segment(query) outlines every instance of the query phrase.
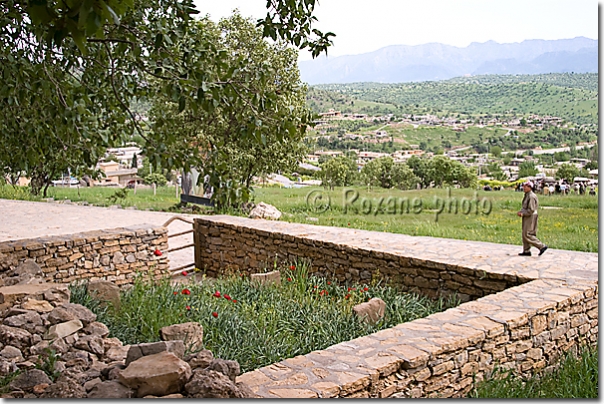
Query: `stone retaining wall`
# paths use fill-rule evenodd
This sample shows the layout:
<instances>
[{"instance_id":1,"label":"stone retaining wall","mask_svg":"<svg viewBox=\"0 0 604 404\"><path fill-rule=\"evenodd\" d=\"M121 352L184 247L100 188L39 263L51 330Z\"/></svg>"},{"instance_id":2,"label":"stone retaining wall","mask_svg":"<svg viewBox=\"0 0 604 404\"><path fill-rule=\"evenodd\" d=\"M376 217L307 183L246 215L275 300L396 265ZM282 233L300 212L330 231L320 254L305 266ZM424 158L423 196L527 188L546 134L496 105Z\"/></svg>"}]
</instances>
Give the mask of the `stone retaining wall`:
<instances>
[{"instance_id":1,"label":"stone retaining wall","mask_svg":"<svg viewBox=\"0 0 604 404\"><path fill-rule=\"evenodd\" d=\"M379 277L430 296L458 293L466 302L455 308L315 352L289 359L247 373L237 378L260 396L268 398L360 397L460 397L466 395L476 382L490 376L494 369L513 370L524 375L556 366L560 355L584 343L596 345L598 337L598 254L550 249L543 257L518 257L520 247L478 242L441 239L240 218L225 216L214 216L195 220L196 265L214 277L229 269L252 272L271 265L276 255L279 261L310 258L317 274L345 281L368 281L373 277Z\"/></svg>"},{"instance_id":2,"label":"stone retaining wall","mask_svg":"<svg viewBox=\"0 0 604 404\"><path fill-rule=\"evenodd\" d=\"M28 258L34 261L41 267L46 279L51 282L66 283L81 279L104 279L120 285L132 282L136 271L150 272L156 277L165 276L168 272L168 255L154 256L155 249L165 252L168 248L167 228L147 225L132 227L93 231L67 235L0 242L0 276L13 269Z\"/></svg>"},{"instance_id":3,"label":"stone retaining wall","mask_svg":"<svg viewBox=\"0 0 604 404\"><path fill-rule=\"evenodd\" d=\"M402 286L407 290L414 291L430 297L446 296L454 293L463 301L468 301L515 286L530 279L513 274L501 274L475 270L456 265L452 265L368 249L364 249L342 243L328 242L250 227L243 227L225 223L196 219L195 224L196 266L205 270L208 275L215 278L229 268L249 273L259 272L263 269L272 267L275 259L279 262L286 261L292 262L300 258L311 259L314 274L341 281L368 282L376 276L394 285Z\"/></svg>"}]
</instances>

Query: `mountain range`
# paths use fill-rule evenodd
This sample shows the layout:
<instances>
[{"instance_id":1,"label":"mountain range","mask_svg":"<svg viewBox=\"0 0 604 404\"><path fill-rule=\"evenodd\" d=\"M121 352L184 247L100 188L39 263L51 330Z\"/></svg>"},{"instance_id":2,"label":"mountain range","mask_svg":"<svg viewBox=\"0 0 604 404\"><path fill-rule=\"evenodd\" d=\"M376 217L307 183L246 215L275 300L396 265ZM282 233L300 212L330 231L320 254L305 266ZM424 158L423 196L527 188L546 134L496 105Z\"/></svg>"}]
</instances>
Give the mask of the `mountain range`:
<instances>
[{"instance_id":1,"label":"mountain range","mask_svg":"<svg viewBox=\"0 0 604 404\"><path fill-rule=\"evenodd\" d=\"M572 39L548 40L526 40L519 43L499 43L492 41L481 43L475 42L464 48L436 43L412 46L402 45L393 45L368 53L335 57L320 56L316 59L298 62L302 80L312 85L318 84L365 82L379 82L386 83L432 81L443 80L466 75L568 73L598 73L598 40L581 37L577 37Z\"/></svg>"}]
</instances>

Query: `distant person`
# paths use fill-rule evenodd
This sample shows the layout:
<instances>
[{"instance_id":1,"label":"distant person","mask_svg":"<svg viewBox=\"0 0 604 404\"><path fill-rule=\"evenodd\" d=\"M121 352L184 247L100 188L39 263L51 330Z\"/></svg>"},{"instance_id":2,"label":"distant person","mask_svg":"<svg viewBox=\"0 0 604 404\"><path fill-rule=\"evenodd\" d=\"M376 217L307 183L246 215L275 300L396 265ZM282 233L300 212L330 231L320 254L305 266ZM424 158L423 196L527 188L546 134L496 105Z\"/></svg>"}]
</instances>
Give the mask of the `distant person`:
<instances>
[{"instance_id":1,"label":"distant person","mask_svg":"<svg viewBox=\"0 0 604 404\"><path fill-rule=\"evenodd\" d=\"M590 188L589 194L590 196L594 196L596 195L595 188L593 185Z\"/></svg>"},{"instance_id":2,"label":"distant person","mask_svg":"<svg viewBox=\"0 0 604 404\"><path fill-rule=\"evenodd\" d=\"M517 212L517 216L522 217L522 230L523 252L518 254L521 256L531 256L530 250L531 246L539 249L539 257L548 249L548 246L544 244L536 237L538 220L538 199L536 195L533 191L534 185L531 181L528 181L523 184L524 197L522 203L522 209Z\"/></svg>"},{"instance_id":3,"label":"distant person","mask_svg":"<svg viewBox=\"0 0 604 404\"><path fill-rule=\"evenodd\" d=\"M549 186L549 192L551 196L554 193L555 189L553 185L551 183Z\"/></svg>"}]
</instances>

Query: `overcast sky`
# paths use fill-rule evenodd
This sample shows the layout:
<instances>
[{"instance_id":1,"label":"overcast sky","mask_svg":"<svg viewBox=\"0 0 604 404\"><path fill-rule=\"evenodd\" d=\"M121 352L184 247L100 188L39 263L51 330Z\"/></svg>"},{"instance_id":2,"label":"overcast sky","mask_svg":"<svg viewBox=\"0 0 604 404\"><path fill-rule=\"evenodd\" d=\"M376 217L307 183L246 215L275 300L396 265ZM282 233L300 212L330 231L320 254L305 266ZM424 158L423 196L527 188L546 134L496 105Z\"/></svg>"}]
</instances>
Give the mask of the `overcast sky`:
<instances>
[{"instance_id":1,"label":"overcast sky","mask_svg":"<svg viewBox=\"0 0 604 404\"><path fill-rule=\"evenodd\" d=\"M520 42L527 39L564 39L582 36L598 40L598 2L594 0L372 0L355 1L345 0L320 0L315 14L319 20L317 28L335 33L334 45L329 50L329 56L338 56L365 53L390 45L417 45L434 42L463 47L473 42L485 42L491 40L501 43ZM266 0L194 0L202 15L209 14L214 21L229 16L234 8L238 8L243 16L262 18L266 15ZM300 60L310 59L310 55L301 51Z\"/></svg>"}]
</instances>

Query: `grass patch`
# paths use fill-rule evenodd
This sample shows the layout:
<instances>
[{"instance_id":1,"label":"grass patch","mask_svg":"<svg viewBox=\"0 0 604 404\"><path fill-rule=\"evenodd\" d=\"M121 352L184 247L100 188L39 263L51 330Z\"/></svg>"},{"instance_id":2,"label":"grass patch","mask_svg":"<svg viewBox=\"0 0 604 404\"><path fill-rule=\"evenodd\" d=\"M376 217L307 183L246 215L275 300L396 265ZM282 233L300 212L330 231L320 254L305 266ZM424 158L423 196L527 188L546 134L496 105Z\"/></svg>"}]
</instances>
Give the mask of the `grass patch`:
<instances>
[{"instance_id":1,"label":"grass patch","mask_svg":"<svg viewBox=\"0 0 604 404\"><path fill-rule=\"evenodd\" d=\"M447 208L436 218L436 197L446 202L449 195L447 189L432 189L405 191L393 189L375 189L370 191L363 187L347 187L359 192L359 198L354 204L358 211L344 211L344 188L327 191L320 187L294 189L255 188L256 203L262 201L273 205L283 212L282 221L406 234L414 236L425 236L490 242L503 244L522 245L520 218L515 215L521 207L523 193L511 191L488 191L465 189L451 189L451 198L457 199L460 206L457 214ZM540 195L539 224L538 237L551 248L589 252L598 252L598 198L589 195L547 196ZM402 213L398 208L395 214L389 213L386 202L389 197L398 200L405 198L412 202L415 197L423 202L421 212L416 215L411 208L409 213ZM486 197L492 207L489 214L476 213L462 214L461 201L475 199L475 194L479 201ZM319 212L307 203L307 195L314 191L330 197L331 205L327 211ZM362 213L362 198L371 202L372 210L368 213ZM382 199L381 208L376 209Z\"/></svg>"},{"instance_id":2,"label":"grass patch","mask_svg":"<svg viewBox=\"0 0 604 404\"><path fill-rule=\"evenodd\" d=\"M281 269L282 285L253 286L247 277L235 273L216 280L206 279L200 283L177 287L165 280L153 283L139 277L131 289L123 293L120 311L103 309L86 294L84 285L72 286L72 302L84 304L98 315L98 319L109 327L112 335L127 344L158 341L160 329L165 326L191 321L199 322L204 328L204 345L217 357L238 361L244 373L288 358L318 350L428 315L458 305L456 299L434 301L414 294L404 293L379 283L341 285L337 282L310 275L308 263L297 263L294 270L288 267ZM352 311L352 306L377 296L386 302L386 316L373 327L357 320ZM182 294L186 288L191 294Z\"/></svg>"},{"instance_id":3,"label":"grass patch","mask_svg":"<svg viewBox=\"0 0 604 404\"><path fill-rule=\"evenodd\" d=\"M550 373L541 373L529 378L518 377L511 372L505 374L496 372L493 378L488 379L481 383L471 392L470 396L477 398L598 398L598 347L583 346L577 358L572 353L567 353L556 370Z\"/></svg>"}]
</instances>

